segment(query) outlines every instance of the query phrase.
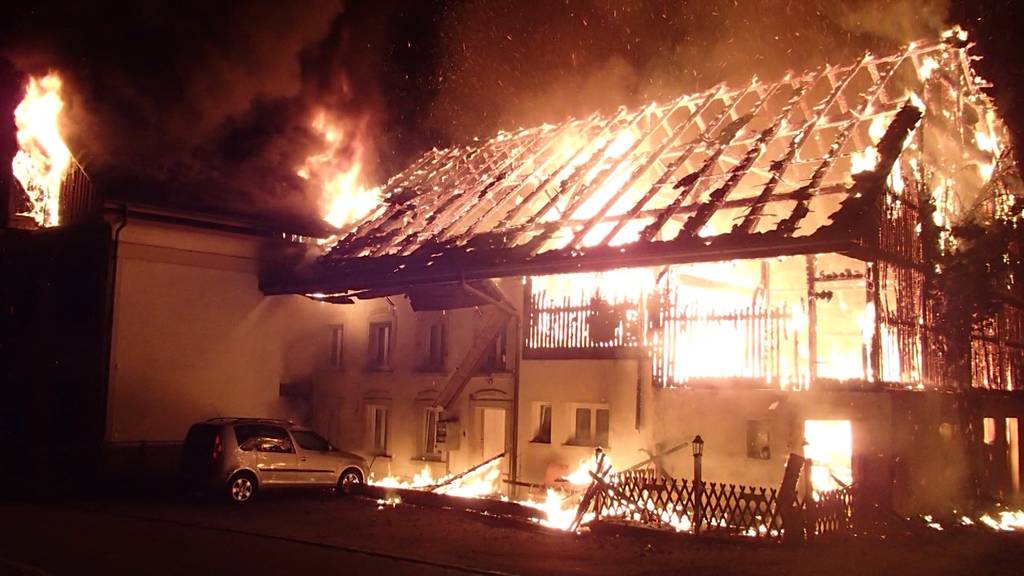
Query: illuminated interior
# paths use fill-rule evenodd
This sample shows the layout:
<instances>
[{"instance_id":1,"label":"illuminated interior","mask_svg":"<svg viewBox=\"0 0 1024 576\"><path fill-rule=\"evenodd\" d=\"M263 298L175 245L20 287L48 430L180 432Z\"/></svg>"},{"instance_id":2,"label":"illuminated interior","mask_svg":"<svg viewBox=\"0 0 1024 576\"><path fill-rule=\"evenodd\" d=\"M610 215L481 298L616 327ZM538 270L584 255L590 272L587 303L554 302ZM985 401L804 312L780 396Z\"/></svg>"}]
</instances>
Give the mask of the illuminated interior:
<instances>
[{"instance_id":1,"label":"illuminated interior","mask_svg":"<svg viewBox=\"0 0 1024 576\"><path fill-rule=\"evenodd\" d=\"M804 434L805 440L804 455L813 461L811 477L813 488L818 492L836 489L851 485L853 481L852 470L852 429L850 420L805 420L804 425Z\"/></svg>"}]
</instances>

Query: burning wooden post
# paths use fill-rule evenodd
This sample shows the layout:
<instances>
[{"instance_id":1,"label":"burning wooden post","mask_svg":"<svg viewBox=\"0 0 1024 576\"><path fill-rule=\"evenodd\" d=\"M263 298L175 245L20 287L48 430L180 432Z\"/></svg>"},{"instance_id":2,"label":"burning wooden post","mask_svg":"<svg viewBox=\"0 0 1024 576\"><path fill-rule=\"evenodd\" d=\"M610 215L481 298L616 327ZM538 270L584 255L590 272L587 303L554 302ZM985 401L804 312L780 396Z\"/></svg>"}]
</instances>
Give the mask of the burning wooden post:
<instances>
[{"instance_id":1,"label":"burning wooden post","mask_svg":"<svg viewBox=\"0 0 1024 576\"><path fill-rule=\"evenodd\" d=\"M783 542L788 543L797 543L803 541L803 515L796 498L797 486L805 460L803 456L790 452L782 482L779 489L778 498L778 506L783 522Z\"/></svg>"}]
</instances>

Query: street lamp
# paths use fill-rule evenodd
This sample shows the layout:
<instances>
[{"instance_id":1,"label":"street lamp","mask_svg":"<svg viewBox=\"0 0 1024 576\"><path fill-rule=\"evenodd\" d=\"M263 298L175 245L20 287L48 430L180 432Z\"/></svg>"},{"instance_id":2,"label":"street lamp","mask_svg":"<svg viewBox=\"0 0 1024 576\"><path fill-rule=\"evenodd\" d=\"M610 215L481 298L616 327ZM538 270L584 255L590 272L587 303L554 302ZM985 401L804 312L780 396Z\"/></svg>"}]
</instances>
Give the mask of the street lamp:
<instances>
[{"instance_id":1,"label":"street lamp","mask_svg":"<svg viewBox=\"0 0 1024 576\"><path fill-rule=\"evenodd\" d=\"M704 515L703 512L703 493L702 470L702 459L704 442L700 435L696 435L692 442L692 449L694 461L694 509L693 528L695 534L699 534Z\"/></svg>"}]
</instances>

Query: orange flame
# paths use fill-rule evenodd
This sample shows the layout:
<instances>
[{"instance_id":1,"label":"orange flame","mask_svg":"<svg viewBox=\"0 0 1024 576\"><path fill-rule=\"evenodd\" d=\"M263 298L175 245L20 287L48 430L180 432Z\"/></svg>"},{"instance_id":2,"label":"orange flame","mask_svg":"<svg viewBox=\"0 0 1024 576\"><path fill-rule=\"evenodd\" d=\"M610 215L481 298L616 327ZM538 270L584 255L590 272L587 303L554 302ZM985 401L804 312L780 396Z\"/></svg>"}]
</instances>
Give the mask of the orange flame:
<instances>
[{"instance_id":1,"label":"orange flame","mask_svg":"<svg viewBox=\"0 0 1024 576\"><path fill-rule=\"evenodd\" d=\"M307 157L296 173L302 178L319 186L322 193L322 207L323 219L336 228L342 228L371 216L381 206L380 187L368 187L365 182L364 167L365 146L358 136L359 130L348 129L338 120L329 115L326 110L320 110L312 120L311 127L322 140L322 147L320 151ZM349 153L351 160L344 166L339 166L338 158Z\"/></svg>"},{"instance_id":2,"label":"orange flame","mask_svg":"<svg viewBox=\"0 0 1024 576\"><path fill-rule=\"evenodd\" d=\"M61 183L72 159L71 154L60 133L60 115L64 105L61 95L62 81L56 73L51 72L42 78L30 77L25 96L15 110L15 119L19 149L12 162L13 174L25 191L31 203L30 211L20 214L32 217L39 226L54 226L59 224L59 204Z\"/></svg>"}]
</instances>

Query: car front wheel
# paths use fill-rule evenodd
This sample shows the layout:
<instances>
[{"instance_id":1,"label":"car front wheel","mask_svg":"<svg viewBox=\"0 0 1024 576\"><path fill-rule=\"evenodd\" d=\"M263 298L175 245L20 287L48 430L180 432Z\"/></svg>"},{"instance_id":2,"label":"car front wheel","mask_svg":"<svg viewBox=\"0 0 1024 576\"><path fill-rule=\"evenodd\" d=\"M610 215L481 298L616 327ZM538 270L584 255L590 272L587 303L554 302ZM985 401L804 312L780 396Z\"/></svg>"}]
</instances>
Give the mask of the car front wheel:
<instances>
[{"instance_id":1,"label":"car front wheel","mask_svg":"<svg viewBox=\"0 0 1024 576\"><path fill-rule=\"evenodd\" d=\"M361 471L355 468L348 468L343 471L340 476L338 482L338 490L340 494L348 495L352 493L356 485L362 484L364 480Z\"/></svg>"},{"instance_id":2,"label":"car front wheel","mask_svg":"<svg viewBox=\"0 0 1024 576\"><path fill-rule=\"evenodd\" d=\"M233 477L228 484L228 495L232 502L239 503L245 503L249 501L254 497L257 487L255 479L249 474L242 473Z\"/></svg>"}]
</instances>

